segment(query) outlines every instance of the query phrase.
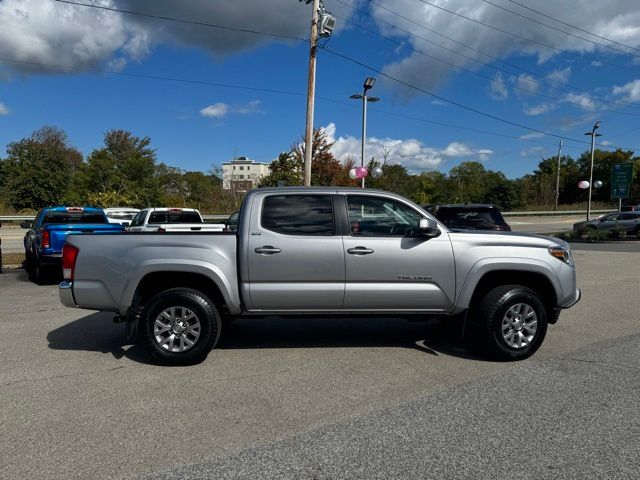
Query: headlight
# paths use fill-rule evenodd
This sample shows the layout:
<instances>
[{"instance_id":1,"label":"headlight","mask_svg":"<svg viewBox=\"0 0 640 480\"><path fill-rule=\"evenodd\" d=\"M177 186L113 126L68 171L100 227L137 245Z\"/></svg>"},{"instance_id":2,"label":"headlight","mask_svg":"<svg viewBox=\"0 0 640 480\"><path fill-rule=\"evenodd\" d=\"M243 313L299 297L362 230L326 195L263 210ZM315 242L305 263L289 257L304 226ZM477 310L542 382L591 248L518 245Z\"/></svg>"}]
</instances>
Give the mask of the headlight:
<instances>
[{"instance_id":1,"label":"headlight","mask_svg":"<svg viewBox=\"0 0 640 480\"><path fill-rule=\"evenodd\" d=\"M557 258L570 265L573 265L573 261L570 249L567 247L556 246L552 246L548 248L549 254L556 258Z\"/></svg>"}]
</instances>

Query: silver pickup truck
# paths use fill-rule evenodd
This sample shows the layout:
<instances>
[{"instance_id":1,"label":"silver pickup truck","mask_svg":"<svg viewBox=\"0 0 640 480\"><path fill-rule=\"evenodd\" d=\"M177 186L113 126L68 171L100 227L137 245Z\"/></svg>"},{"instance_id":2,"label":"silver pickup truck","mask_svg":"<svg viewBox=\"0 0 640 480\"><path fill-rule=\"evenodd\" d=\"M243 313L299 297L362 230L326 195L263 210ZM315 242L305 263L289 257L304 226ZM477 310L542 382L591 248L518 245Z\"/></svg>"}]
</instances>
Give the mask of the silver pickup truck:
<instances>
[{"instance_id":1,"label":"silver pickup truck","mask_svg":"<svg viewBox=\"0 0 640 480\"><path fill-rule=\"evenodd\" d=\"M115 312L114 320L127 322L127 335L144 343L155 359L166 364L187 364L202 361L218 341L225 320L240 316L332 314L419 315L458 318L492 355L507 359L522 359L534 353L542 343L549 323L556 323L561 309L570 307L580 299L571 252L565 242L549 237L509 233L451 232L414 203L392 193L367 189L288 187L249 191L241 208L237 233L132 233L70 236L63 252L64 281L59 286L60 299L65 306Z\"/></svg>"}]
</instances>

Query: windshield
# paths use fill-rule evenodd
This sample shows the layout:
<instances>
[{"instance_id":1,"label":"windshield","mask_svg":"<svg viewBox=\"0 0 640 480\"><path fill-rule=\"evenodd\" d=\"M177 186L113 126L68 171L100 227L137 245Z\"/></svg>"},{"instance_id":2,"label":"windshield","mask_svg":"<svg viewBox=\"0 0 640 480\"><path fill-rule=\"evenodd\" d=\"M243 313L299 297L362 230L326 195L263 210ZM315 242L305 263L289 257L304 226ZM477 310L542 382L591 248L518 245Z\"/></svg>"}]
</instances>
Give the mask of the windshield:
<instances>
[{"instance_id":1,"label":"windshield","mask_svg":"<svg viewBox=\"0 0 640 480\"><path fill-rule=\"evenodd\" d=\"M115 212L107 213L107 217L112 219L123 220L132 220L138 212L134 211L130 212Z\"/></svg>"},{"instance_id":2,"label":"windshield","mask_svg":"<svg viewBox=\"0 0 640 480\"><path fill-rule=\"evenodd\" d=\"M170 224L193 223L203 223L198 212L192 211L157 211L151 213L148 224Z\"/></svg>"},{"instance_id":3,"label":"windshield","mask_svg":"<svg viewBox=\"0 0 640 480\"><path fill-rule=\"evenodd\" d=\"M52 211L47 212L43 220L43 224L104 224L108 222L104 214L100 212L69 212Z\"/></svg>"},{"instance_id":4,"label":"windshield","mask_svg":"<svg viewBox=\"0 0 640 480\"><path fill-rule=\"evenodd\" d=\"M439 210L437 215L438 219L450 227L484 229L505 224L504 220L498 210L493 208L476 208L471 207L467 208L443 208Z\"/></svg>"}]
</instances>

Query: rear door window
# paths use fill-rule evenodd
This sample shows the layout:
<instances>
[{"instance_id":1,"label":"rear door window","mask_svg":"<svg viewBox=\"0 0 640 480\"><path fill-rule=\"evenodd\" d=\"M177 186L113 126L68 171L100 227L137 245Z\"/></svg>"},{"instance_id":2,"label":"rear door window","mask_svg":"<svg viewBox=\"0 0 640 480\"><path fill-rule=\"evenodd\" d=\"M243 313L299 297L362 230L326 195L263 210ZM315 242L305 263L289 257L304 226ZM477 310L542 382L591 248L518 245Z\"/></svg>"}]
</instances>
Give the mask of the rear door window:
<instances>
[{"instance_id":1,"label":"rear door window","mask_svg":"<svg viewBox=\"0 0 640 480\"><path fill-rule=\"evenodd\" d=\"M151 213L148 224L174 224L197 223L203 223L199 214L193 211L156 211Z\"/></svg>"},{"instance_id":2,"label":"rear door window","mask_svg":"<svg viewBox=\"0 0 640 480\"><path fill-rule=\"evenodd\" d=\"M334 236L334 218L332 200L329 195L273 195L265 198L263 203L261 223L263 228L279 233L289 235L320 236Z\"/></svg>"},{"instance_id":3,"label":"rear door window","mask_svg":"<svg viewBox=\"0 0 640 480\"><path fill-rule=\"evenodd\" d=\"M43 224L101 224L109 223L106 217L103 213L97 212L76 212L50 211L45 214L43 221Z\"/></svg>"}]
</instances>

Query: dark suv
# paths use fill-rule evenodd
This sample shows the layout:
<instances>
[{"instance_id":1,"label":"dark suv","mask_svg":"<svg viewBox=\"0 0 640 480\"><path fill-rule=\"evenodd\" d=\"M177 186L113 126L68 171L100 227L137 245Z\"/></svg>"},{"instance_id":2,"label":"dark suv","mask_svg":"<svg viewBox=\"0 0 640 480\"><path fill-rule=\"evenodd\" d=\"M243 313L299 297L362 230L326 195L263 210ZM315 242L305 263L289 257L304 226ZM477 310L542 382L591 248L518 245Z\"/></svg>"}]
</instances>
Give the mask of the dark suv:
<instances>
[{"instance_id":1,"label":"dark suv","mask_svg":"<svg viewBox=\"0 0 640 480\"><path fill-rule=\"evenodd\" d=\"M479 230L512 231L510 227L505 221L497 207L491 204L447 204L443 205L430 205L423 207L449 228L453 230L466 230L464 229Z\"/></svg>"}]
</instances>

